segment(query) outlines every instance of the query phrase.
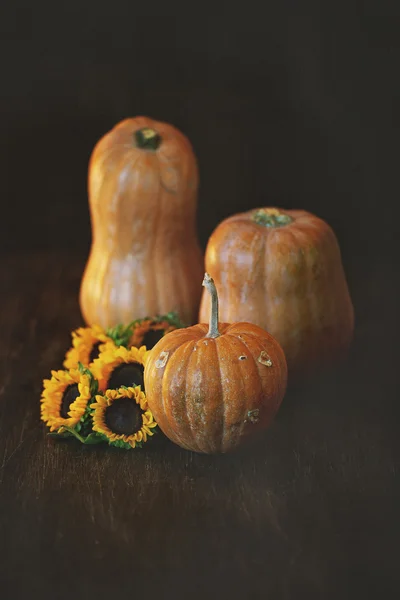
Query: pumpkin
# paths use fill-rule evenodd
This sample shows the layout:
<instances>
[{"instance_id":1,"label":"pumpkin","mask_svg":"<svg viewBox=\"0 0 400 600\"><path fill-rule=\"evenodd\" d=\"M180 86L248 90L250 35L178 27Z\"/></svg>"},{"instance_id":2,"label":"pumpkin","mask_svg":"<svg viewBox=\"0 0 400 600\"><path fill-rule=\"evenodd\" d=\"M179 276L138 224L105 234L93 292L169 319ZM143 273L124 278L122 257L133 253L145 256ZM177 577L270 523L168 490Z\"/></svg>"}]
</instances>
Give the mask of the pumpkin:
<instances>
[{"instance_id":1,"label":"pumpkin","mask_svg":"<svg viewBox=\"0 0 400 600\"><path fill-rule=\"evenodd\" d=\"M218 323L218 295L212 278L206 273L203 283L211 297L211 309L209 326L201 324L167 333L148 353L145 362L144 380L149 406L160 428L169 439L186 449L202 453L227 452L234 449L243 441L269 426L284 396L287 379L287 367L284 354L279 344L269 333L255 325L247 323Z\"/></svg>"},{"instance_id":2,"label":"pumpkin","mask_svg":"<svg viewBox=\"0 0 400 600\"><path fill-rule=\"evenodd\" d=\"M221 319L229 321L246 320L268 330L278 341L284 350L288 365L290 379L300 380L319 369L324 369L346 356L353 336L354 312L342 264L339 246L334 232L325 221L304 210L285 210L274 208L261 208L231 216L219 224L208 241L205 260L207 269L215 280L218 287L222 306ZM205 318L209 309L209 298L203 293L200 311L200 320Z\"/></svg>"},{"instance_id":3,"label":"pumpkin","mask_svg":"<svg viewBox=\"0 0 400 600\"><path fill-rule=\"evenodd\" d=\"M98 142L93 151L89 164L88 187L92 234L92 244L80 287L80 306L85 321L90 325L96 324L104 328L112 327L119 323L125 324L148 315L176 312L186 324L196 322L201 293L199 284L204 271L203 256L196 236L195 225L198 179L197 162L190 143L184 135L171 125L154 121L146 117L136 117L120 122Z\"/></svg>"}]
</instances>

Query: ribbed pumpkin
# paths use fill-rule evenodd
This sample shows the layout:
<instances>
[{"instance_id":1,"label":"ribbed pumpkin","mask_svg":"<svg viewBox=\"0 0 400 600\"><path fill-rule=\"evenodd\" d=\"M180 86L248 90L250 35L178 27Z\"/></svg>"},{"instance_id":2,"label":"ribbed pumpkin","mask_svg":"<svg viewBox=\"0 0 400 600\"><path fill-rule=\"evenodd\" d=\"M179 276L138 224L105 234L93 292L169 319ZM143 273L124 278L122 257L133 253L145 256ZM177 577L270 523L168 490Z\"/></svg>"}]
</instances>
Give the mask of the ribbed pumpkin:
<instances>
[{"instance_id":1,"label":"ribbed pumpkin","mask_svg":"<svg viewBox=\"0 0 400 600\"><path fill-rule=\"evenodd\" d=\"M146 356L144 377L147 399L158 425L168 438L185 449L203 453L227 452L234 449L245 439L268 427L280 405L286 389L287 367L284 354L280 346L270 334L257 326L248 323L218 324L218 297L213 280L206 273L203 283L211 297L210 325L201 324L167 333Z\"/></svg>"},{"instance_id":2,"label":"ribbed pumpkin","mask_svg":"<svg viewBox=\"0 0 400 600\"><path fill-rule=\"evenodd\" d=\"M231 321L246 320L268 330L279 341L286 355L290 378L300 379L345 357L353 336L354 316L352 304L342 264L339 246L334 232L325 221L304 210L286 210L274 208L260 208L229 217L219 224L209 239L206 251L206 268L214 279L218 288L222 308L221 313L222 320ZM200 312L200 321L204 320L209 310L209 297L203 293Z\"/></svg>"},{"instance_id":3,"label":"ribbed pumpkin","mask_svg":"<svg viewBox=\"0 0 400 600\"><path fill-rule=\"evenodd\" d=\"M82 314L89 325L96 324L106 328L154 314L164 314L175 311L186 324L196 322L201 293L200 283L204 270L202 253L197 238L195 227L198 179L197 162L190 143L186 137L172 125L154 121L146 117L125 119L118 124L98 142L93 151L89 165L88 186L92 233L92 246L81 284L80 303Z\"/></svg>"}]
</instances>

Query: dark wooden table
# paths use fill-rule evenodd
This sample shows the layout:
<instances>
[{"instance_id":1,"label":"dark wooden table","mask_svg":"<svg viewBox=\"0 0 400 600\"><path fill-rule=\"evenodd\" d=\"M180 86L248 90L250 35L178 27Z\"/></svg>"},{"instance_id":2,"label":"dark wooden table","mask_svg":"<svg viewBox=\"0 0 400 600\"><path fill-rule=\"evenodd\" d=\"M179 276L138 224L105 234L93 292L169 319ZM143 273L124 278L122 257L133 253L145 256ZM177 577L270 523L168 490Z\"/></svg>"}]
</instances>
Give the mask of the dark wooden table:
<instances>
[{"instance_id":1,"label":"dark wooden table","mask_svg":"<svg viewBox=\"0 0 400 600\"><path fill-rule=\"evenodd\" d=\"M339 369L289 393L274 424L262 439L232 455L202 456L184 451L159 435L141 451L128 452L106 447L85 447L74 441L56 441L49 437L39 418L39 401L42 379L59 366L69 342L69 331L81 324L77 295L85 254L22 252L4 254L0 262L0 360L0 578L3 600L33 597L43 599L132 597L249 599L397 597L399 573L398 407L398 369L394 360L397 344L397 304L391 265L382 257L363 269L350 267L348 275L357 313L356 336L349 362Z\"/></svg>"}]
</instances>

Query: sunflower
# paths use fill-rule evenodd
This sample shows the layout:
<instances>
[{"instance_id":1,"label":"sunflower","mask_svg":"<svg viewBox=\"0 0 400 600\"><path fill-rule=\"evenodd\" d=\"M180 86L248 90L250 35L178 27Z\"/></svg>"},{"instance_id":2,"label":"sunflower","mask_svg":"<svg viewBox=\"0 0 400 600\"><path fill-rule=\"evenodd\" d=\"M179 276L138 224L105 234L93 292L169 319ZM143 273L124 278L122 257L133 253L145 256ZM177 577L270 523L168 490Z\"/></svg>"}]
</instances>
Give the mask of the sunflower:
<instances>
[{"instance_id":1,"label":"sunflower","mask_svg":"<svg viewBox=\"0 0 400 600\"><path fill-rule=\"evenodd\" d=\"M85 366L91 365L94 359L98 357L101 348L105 343L112 344L114 343L107 334L101 327L95 325L91 327L82 327L77 329L72 332L72 347L67 351L63 365L67 369L76 369L79 363Z\"/></svg>"},{"instance_id":2,"label":"sunflower","mask_svg":"<svg viewBox=\"0 0 400 600\"><path fill-rule=\"evenodd\" d=\"M130 344L138 348L145 346L147 350L149 350L154 347L159 340L168 332L177 328L166 321L156 322L154 320L148 319L136 324L134 328Z\"/></svg>"},{"instance_id":3,"label":"sunflower","mask_svg":"<svg viewBox=\"0 0 400 600\"><path fill-rule=\"evenodd\" d=\"M68 371L63 370L51 371L51 379L45 379L43 382L43 389L41 399L41 418L46 424L52 432L58 430L64 426L80 431L81 424L85 417L87 405L92 396L91 389L91 379L89 374L78 369L72 369Z\"/></svg>"},{"instance_id":4,"label":"sunflower","mask_svg":"<svg viewBox=\"0 0 400 600\"><path fill-rule=\"evenodd\" d=\"M114 390L108 389L101 395L96 395L96 402L91 404L93 425L93 430L111 445L128 449L142 446L153 433L153 429L157 426L152 413L149 409L145 395L138 386L136 387L122 387Z\"/></svg>"},{"instance_id":5,"label":"sunflower","mask_svg":"<svg viewBox=\"0 0 400 600\"><path fill-rule=\"evenodd\" d=\"M91 371L93 376L98 382L99 390L104 391L108 389L116 389L122 386L134 386L139 385L144 389L143 375L144 371L144 364L148 353L145 347L138 348L134 347L128 349L123 346L117 346L109 344L105 344L101 350L98 358L94 360L91 366Z\"/></svg>"},{"instance_id":6,"label":"sunflower","mask_svg":"<svg viewBox=\"0 0 400 600\"><path fill-rule=\"evenodd\" d=\"M133 322L133 333L130 341L130 345L139 348L144 345L148 351L149 350L154 347L159 340L165 335L171 331L184 326L175 313L169 313L169 314L153 318L147 318Z\"/></svg>"}]
</instances>

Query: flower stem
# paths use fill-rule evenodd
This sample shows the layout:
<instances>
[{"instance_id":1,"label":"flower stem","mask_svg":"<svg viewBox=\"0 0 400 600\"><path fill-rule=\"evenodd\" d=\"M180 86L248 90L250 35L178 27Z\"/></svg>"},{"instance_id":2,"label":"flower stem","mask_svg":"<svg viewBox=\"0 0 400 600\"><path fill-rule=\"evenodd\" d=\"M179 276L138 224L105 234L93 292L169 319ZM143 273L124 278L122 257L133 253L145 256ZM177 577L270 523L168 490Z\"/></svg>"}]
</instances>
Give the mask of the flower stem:
<instances>
[{"instance_id":1,"label":"flower stem","mask_svg":"<svg viewBox=\"0 0 400 600\"><path fill-rule=\"evenodd\" d=\"M208 273L205 273L202 285L206 288L209 293L211 297L211 307L209 325L209 329L206 337L211 338L216 338L220 336L220 333L218 329L218 319L219 315L218 300L218 296L216 288L214 281Z\"/></svg>"},{"instance_id":2,"label":"flower stem","mask_svg":"<svg viewBox=\"0 0 400 600\"><path fill-rule=\"evenodd\" d=\"M59 431L63 430L67 431L69 433L77 439L82 443L85 443L85 439L77 432L74 429L67 426L62 426Z\"/></svg>"}]
</instances>

